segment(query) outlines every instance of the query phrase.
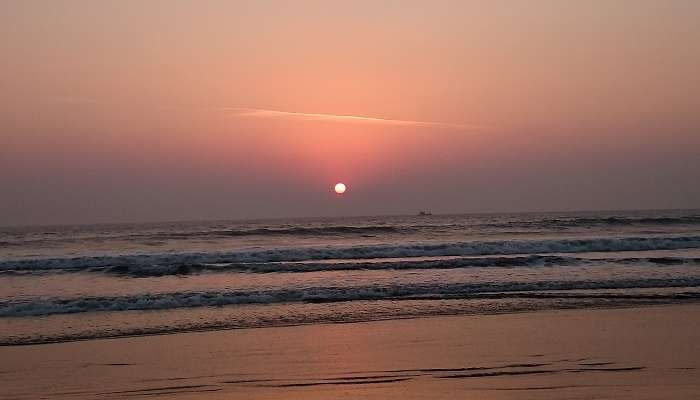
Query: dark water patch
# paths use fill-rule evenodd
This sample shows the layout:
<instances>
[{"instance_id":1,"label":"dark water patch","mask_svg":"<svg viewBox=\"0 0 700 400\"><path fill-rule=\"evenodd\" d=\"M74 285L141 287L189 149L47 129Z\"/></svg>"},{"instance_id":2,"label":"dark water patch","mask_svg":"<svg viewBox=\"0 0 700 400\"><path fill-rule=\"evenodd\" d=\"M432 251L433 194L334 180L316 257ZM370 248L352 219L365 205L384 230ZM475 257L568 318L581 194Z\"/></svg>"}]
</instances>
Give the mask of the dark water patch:
<instances>
[{"instance_id":1,"label":"dark water patch","mask_svg":"<svg viewBox=\"0 0 700 400\"><path fill-rule=\"evenodd\" d=\"M365 380L382 379L402 377L410 377L421 376L419 375L370 375L368 376L354 376L342 377L324 378L319 380L326 381L344 381Z\"/></svg>"},{"instance_id":2,"label":"dark water patch","mask_svg":"<svg viewBox=\"0 0 700 400\"><path fill-rule=\"evenodd\" d=\"M577 373L582 372L619 372L636 371L645 369L645 367L623 367L619 368L585 368L569 369L565 371Z\"/></svg>"},{"instance_id":3,"label":"dark water patch","mask_svg":"<svg viewBox=\"0 0 700 400\"><path fill-rule=\"evenodd\" d=\"M140 397L155 396L172 395L176 394L195 393L199 393L218 392L222 390L221 388L217 388L213 389L190 390L170 391L152 393L140 393L124 394L123 397Z\"/></svg>"},{"instance_id":4,"label":"dark water patch","mask_svg":"<svg viewBox=\"0 0 700 400\"><path fill-rule=\"evenodd\" d=\"M92 394L95 392L91 390L71 390L73 391L68 391L52 392L48 394L51 396L68 396L75 395Z\"/></svg>"},{"instance_id":5,"label":"dark water patch","mask_svg":"<svg viewBox=\"0 0 700 400\"><path fill-rule=\"evenodd\" d=\"M440 376L436 378L445 379L470 378L492 377L503 376L525 375L544 374L552 374L557 373L562 371L560 370L527 370L525 371L505 371L483 372L478 372L466 374L460 374Z\"/></svg>"},{"instance_id":6,"label":"dark water patch","mask_svg":"<svg viewBox=\"0 0 700 400\"><path fill-rule=\"evenodd\" d=\"M86 363L82 365L83 368L98 367L121 367L134 366L139 364L128 363L124 363L116 362L114 363Z\"/></svg>"},{"instance_id":7,"label":"dark water patch","mask_svg":"<svg viewBox=\"0 0 700 400\"><path fill-rule=\"evenodd\" d=\"M131 390L119 391L108 392L105 394L120 394L135 393L148 392L163 391L167 391L183 389L198 389L203 388L212 387L212 385L206 385L190 385L168 386L152 388L135 389Z\"/></svg>"},{"instance_id":8,"label":"dark water patch","mask_svg":"<svg viewBox=\"0 0 700 400\"><path fill-rule=\"evenodd\" d=\"M258 383L269 382L282 381L284 381L280 379L247 379L243 380L234 380L222 381L219 383L226 384L239 384Z\"/></svg>"},{"instance_id":9,"label":"dark water patch","mask_svg":"<svg viewBox=\"0 0 700 400\"><path fill-rule=\"evenodd\" d=\"M579 365L584 366L599 366L610 365L615 364L612 362L591 362L587 363L579 363Z\"/></svg>"},{"instance_id":10,"label":"dark water patch","mask_svg":"<svg viewBox=\"0 0 700 400\"><path fill-rule=\"evenodd\" d=\"M591 386L579 385L562 385L560 386L547 386L533 387L511 388L486 388L480 390L501 391L529 391L550 390L556 390L576 388L587 387Z\"/></svg>"},{"instance_id":11,"label":"dark water patch","mask_svg":"<svg viewBox=\"0 0 700 400\"><path fill-rule=\"evenodd\" d=\"M213 378L219 378L231 376L237 376L237 374L229 373L224 374L209 374L205 375L185 376L180 376L163 378L141 379L137 382L167 382L174 381L191 380Z\"/></svg>"},{"instance_id":12,"label":"dark water patch","mask_svg":"<svg viewBox=\"0 0 700 400\"><path fill-rule=\"evenodd\" d=\"M408 369L388 370L378 371L376 372L391 373L406 373L417 372L424 373L447 372L475 371L484 370L492 370L514 368L531 368L551 365L548 363L516 363L512 364L508 364L496 366L476 366L468 367L446 368L435 368L413 369Z\"/></svg>"},{"instance_id":13,"label":"dark water patch","mask_svg":"<svg viewBox=\"0 0 700 400\"><path fill-rule=\"evenodd\" d=\"M405 377L399 378L383 379L360 381L348 381L326 382L311 382L293 383L274 385L258 385L264 387L288 388L299 387L324 386L329 385L365 385L370 384L393 383L411 380L413 378Z\"/></svg>"}]
</instances>

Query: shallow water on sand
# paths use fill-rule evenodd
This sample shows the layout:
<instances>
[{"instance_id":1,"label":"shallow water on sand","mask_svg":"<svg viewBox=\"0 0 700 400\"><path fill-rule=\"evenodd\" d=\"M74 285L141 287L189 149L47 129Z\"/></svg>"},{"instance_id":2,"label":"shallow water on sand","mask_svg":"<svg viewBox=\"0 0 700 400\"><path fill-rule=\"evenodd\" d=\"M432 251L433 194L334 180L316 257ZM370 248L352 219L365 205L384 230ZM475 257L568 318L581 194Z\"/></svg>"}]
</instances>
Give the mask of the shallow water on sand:
<instances>
[{"instance_id":1,"label":"shallow water on sand","mask_svg":"<svg viewBox=\"0 0 700 400\"><path fill-rule=\"evenodd\" d=\"M401 320L351 324L316 324L283 328L253 329L128 338L32 346L0 347L0 398L25 399L163 398L194 399L317 399L353 398L374 399L595 399L635 400L644 399L694 399L700 397L699 305L678 305L629 309L545 311L537 313Z\"/></svg>"}]
</instances>

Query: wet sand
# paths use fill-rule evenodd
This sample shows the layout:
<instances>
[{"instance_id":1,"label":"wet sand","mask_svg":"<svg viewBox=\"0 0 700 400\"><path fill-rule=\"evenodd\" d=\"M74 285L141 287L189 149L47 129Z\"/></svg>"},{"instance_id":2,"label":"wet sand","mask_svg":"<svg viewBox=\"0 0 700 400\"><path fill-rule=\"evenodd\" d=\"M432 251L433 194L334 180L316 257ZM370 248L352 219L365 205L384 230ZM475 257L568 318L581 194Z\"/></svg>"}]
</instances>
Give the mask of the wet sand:
<instances>
[{"instance_id":1,"label":"wet sand","mask_svg":"<svg viewBox=\"0 0 700 400\"><path fill-rule=\"evenodd\" d=\"M335 398L422 399L476 398L481 399L700 399L700 304L621 309L573 310L485 316L439 317L420 319L220 331L0 348L0 399L174 398L179 399L331 399Z\"/></svg>"}]
</instances>

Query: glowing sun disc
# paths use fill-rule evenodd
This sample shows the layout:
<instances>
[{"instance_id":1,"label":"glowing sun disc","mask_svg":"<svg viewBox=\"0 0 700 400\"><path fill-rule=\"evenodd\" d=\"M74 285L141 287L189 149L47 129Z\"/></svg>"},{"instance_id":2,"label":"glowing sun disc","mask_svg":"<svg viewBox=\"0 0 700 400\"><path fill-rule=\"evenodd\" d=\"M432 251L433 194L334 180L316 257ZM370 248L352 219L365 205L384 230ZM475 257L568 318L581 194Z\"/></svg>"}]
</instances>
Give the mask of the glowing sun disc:
<instances>
[{"instance_id":1,"label":"glowing sun disc","mask_svg":"<svg viewBox=\"0 0 700 400\"><path fill-rule=\"evenodd\" d=\"M343 194L346 190L346 185L342 183L337 183L334 188L335 192L338 194Z\"/></svg>"}]
</instances>

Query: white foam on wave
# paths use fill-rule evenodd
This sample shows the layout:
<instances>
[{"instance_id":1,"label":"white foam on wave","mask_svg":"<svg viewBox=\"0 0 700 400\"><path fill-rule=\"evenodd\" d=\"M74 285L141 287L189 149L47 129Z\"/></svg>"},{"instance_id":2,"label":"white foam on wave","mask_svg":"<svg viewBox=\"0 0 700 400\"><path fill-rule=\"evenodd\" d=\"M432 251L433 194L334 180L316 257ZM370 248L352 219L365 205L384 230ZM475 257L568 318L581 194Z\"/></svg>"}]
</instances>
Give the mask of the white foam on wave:
<instances>
[{"instance_id":1,"label":"white foam on wave","mask_svg":"<svg viewBox=\"0 0 700 400\"><path fill-rule=\"evenodd\" d=\"M528 255L524 256L501 256L432 258L418 257L418 261L410 258L392 259L377 259L370 261L358 261L336 260L332 262L314 261L292 262L234 263L191 265L143 265L128 267L117 267L108 269L107 273L135 277L154 277L172 275L183 275L192 273L207 272L277 273L296 273L365 270L408 270L482 268L566 266L593 265L593 266L618 264L644 266L700 265L700 258L690 257L642 257L620 258L593 258L550 255Z\"/></svg>"},{"instance_id":2,"label":"white foam on wave","mask_svg":"<svg viewBox=\"0 0 700 400\"><path fill-rule=\"evenodd\" d=\"M548 291L556 291L649 288L687 288L700 287L700 278L670 278L668 279L648 279L585 281L490 282L482 283L426 284L383 286L339 287L315 287L300 289L285 289L250 291L183 292L111 297L85 297L62 299L35 299L27 301L0 302L0 317L19 317L90 312L106 312L136 310L162 310L183 308L222 306L245 304L268 304L310 302L333 302L367 300L446 299L486 296L493 299L502 296L511 296L515 292L527 292L533 295L543 295Z\"/></svg>"},{"instance_id":3,"label":"white foam on wave","mask_svg":"<svg viewBox=\"0 0 700 400\"><path fill-rule=\"evenodd\" d=\"M365 245L348 247L336 246L250 250L227 252L186 253L170 254L137 254L114 256L14 260L0 262L0 271L63 270L81 270L98 268L131 268L161 266L171 267L229 263L297 262L302 261L338 259L407 258L414 257L502 255L564 253L637 251L700 248L700 236L683 236L679 237L660 236L656 237L625 237L573 239L521 240L497 241L475 241L451 243Z\"/></svg>"}]
</instances>

